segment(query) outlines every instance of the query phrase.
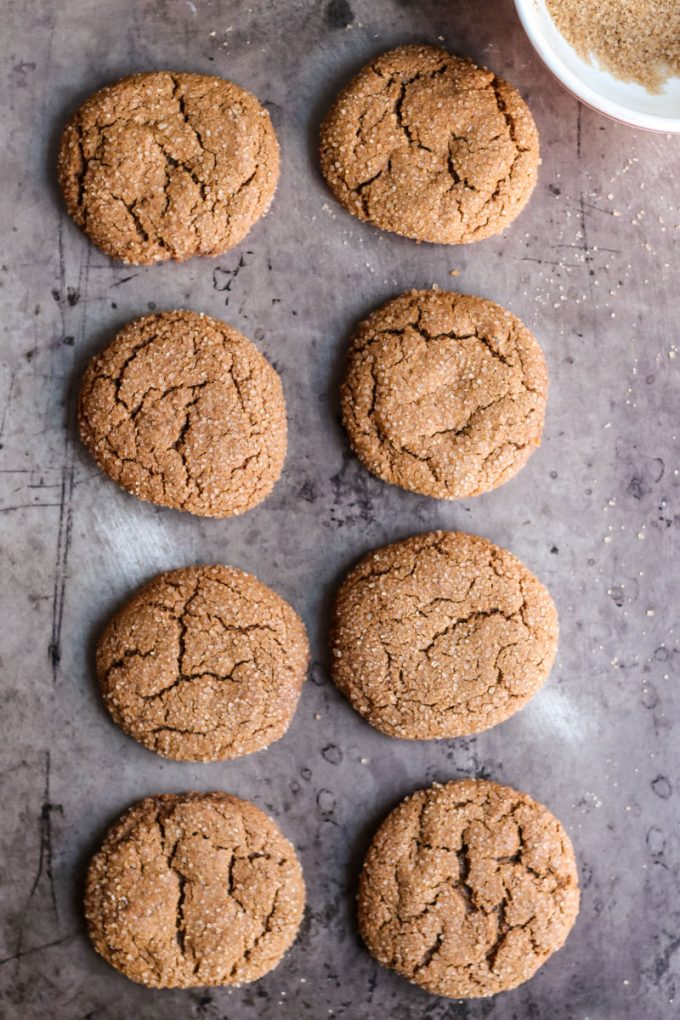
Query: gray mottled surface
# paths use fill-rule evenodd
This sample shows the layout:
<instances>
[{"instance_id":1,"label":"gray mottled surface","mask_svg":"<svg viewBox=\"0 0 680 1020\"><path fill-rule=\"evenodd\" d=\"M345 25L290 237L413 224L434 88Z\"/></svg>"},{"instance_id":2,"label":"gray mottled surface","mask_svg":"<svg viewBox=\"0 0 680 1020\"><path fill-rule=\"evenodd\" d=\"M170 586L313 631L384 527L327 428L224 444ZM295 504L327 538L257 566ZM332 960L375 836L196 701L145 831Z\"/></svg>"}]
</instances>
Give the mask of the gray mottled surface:
<instances>
[{"instance_id":1,"label":"gray mottled surface","mask_svg":"<svg viewBox=\"0 0 680 1020\"><path fill-rule=\"evenodd\" d=\"M2 743L0 747L1 858L0 1015L25 1020L351 1018L655 1020L680 1015L679 666L677 621L679 496L677 310L679 140L630 131L578 106L543 70L520 30L510 2L413 0L193 0L5 0L2 51L2 377L0 390ZM356 874L371 831L396 800L422 784L464 775L490 776L525 790L550 806L574 836L583 880L583 909L568 944L528 985L494 1000L463 1004L432 998L374 964L358 940L352 911ZM355 716L327 679L324 623L333 588L345 569L376 544L432 527L468 528L512 549L552 588L562 617L561 654L547 687L520 715L476 739L411 745L380 736ZM93 954L83 930L80 893L87 858L117 814L143 794L219 787L253 799L275 817L300 850L308 885L308 911L301 936L279 969L254 986L232 991L150 992L127 982ZM466 503L444 504L402 492L369 476L350 455L338 424L337 385L349 330L373 305L407 288L435 284L481 294L505 304L532 326L547 352L552 384L545 443L519 476L500 490ZM54 183L54 148L63 119L93 88L130 71L165 68L222 73L256 92L270 109L283 146L283 178L272 210L237 250L219 259L140 269L114 265L88 243L64 214ZM461 249L422 246L374 231L338 209L319 177L315 156L317 121L339 84L373 54L398 42L441 38L454 50L485 62L520 86L535 112L544 146L540 184L528 209L504 237ZM281 371L290 411L290 451L284 475L267 503L238 520L206 521L138 503L102 477L74 438L73 393L83 364L129 317L178 304L226 318L255 341ZM295 603L310 627L316 659L290 733L270 750L234 763L196 766L163 762L118 731L101 708L93 676L92 643L106 617L135 586L163 568L219 559L252 571Z\"/></svg>"}]
</instances>

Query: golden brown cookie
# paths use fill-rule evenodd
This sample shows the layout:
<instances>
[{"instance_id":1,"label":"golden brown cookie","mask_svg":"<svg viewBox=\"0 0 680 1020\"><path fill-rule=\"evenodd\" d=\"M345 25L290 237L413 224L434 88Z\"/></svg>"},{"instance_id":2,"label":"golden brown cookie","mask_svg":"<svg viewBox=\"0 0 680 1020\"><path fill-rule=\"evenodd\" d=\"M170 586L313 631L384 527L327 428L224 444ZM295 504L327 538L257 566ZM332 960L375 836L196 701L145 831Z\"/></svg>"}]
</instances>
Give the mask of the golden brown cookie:
<instances>
[{"instance_id":1,"label":"golden brown cookie","mask_svg":"<svg viewBox=\"0 0 680 1020\"><path fill-rule=\"evenodd\" d=\"M490 490L515 476L541 441L549 383L542 349L520 320L494 303L481 298L437 290L412 291L386 303L360 324L351 344L342 395L343 420L353 448L366 467L382 479L410 490L443 499L467 498Z\"/></svg>"},{"instance_id":2,"label":"golden brown cookie","mask_svg":"<svg viewBox=\"0 0 680 1020\"><path fill-rule=\"evenodd\" d=\"M102 696L114 720L132 737L163 756L179 760L206 761L236 758L264 748L284 735L295 711L308 664L309 648L304 624L289 604L259 580L235 568L218 565L180 569L160 575L143 588L113 617L98 642L96 661Z\"/></svg>"},{"instance_id":3,"label":"golden brown cookie","mask_svg":"<svg viewBox=\"0 0 680 1020\"><path fill-rule=\"evenodd\" d=\"M384 53L363 69L342 91L321 127L321 167L328 184L340 202L354 215L383 229L424 241L453 244L475 241L500 232L522 211L536 183L539 160L538 134L530 110L514 88L491 72L435 46L407 45Z\"/></svg>"},{"instance_id":4,"label":"golden brown cookie","mask_svg":"<svg viewBox=\"0 0 680 1020\"><path fill-rule=\"evenodd\" d=\"M126 325L107 348L91 361L83 377L79 406L80 436L103 471L130 493L154 503L208 517L226 517L247 511L267 497L280 475L286 454L287 430L285 402L279 376L251 342L226 323L189 311L173 311L145 316Z\"/></svg>"},{"instance_id":5,"label":"golden brown cookie","mask_svg":"<svg viewBox=\"0 0 680 1020\"><path fill-rule=\"evenodd\" d=\"M433 993L458 999L486 996L512 988L529 979L550 956L563 945L575 921L579 905L578 878L572 845L562 825L546 808L516 790L483 780L465 780L418 791L400 804L382 823L369 849L360 879L358 906L360 931L370 951L379 962Z\"/></svg>"},{"instance_id":6,"label":"golden brown cookie","mask_svg":"<svg viewBox=\"0 0 680 1020\"><path fill-rule=\"evenodd\" d=\"M214 985L233 985L256 980L276 966L297 935L304 907L305 891L301 868L294 849L272 820L252 804L223 792L161 795L146 798L129 809L110 830L90 864L86 884L85 910L89 934L96 951L109 963L133 981L155 988L183 988Z\"/></svg>"},{"instance_id":7,"label":"golden brown cookie","mask_svg":"<svg viewBox=\"0 0 680 1020\"><path fill-rule=\"evenodd\" d=\"M183 260L195 255L217 255L237 245L271 204L279 175L279 148L269 115L253 95L231 82L218 77L186 73L152 72L130 76L93 94L71 118L62 136L58 160L58 175L69 213L94 243L107 254L126 263L147 264L171 259Z\"/></svg>"},{"instance_id":8,"label":"golden brown cookie","mask_svg":"<svg viewBox=\"0 0 680 1020\"><path fill-rule=\"evenodd\" d=\"M460 532L439 531L421 534L368 553L346 577L337 596L332 619L332 673L334 682L355 708L372 726L391 736L412 739L451 738L480 732L510 717L538 691L549 674L557 649L558 627L556 608L547 590L517 558L484 539Z\"/></svg>"}]
</instances>

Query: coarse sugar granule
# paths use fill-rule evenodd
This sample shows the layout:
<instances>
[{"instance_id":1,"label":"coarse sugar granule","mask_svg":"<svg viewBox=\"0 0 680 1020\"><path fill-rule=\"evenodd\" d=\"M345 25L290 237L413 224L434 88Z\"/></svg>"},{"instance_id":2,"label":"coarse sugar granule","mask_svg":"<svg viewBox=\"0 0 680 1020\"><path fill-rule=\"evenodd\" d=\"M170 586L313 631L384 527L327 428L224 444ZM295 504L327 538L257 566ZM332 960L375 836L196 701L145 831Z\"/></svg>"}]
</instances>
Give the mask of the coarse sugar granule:
<instances>
[{"instance_id":1,"label":"coarse sugar granule","mask_svg":"<svg viewBox=\"0 0 680 1020\"><path fill-rule=\"evenodd\" d=\"M668 76L680 75L680 3L676 0L546 0L546 5L557 27L570 44L586 59L596 58L604 68L621 80L634 81L646 87L651 92L659 92Z\"/></svg>"}]
</instances>

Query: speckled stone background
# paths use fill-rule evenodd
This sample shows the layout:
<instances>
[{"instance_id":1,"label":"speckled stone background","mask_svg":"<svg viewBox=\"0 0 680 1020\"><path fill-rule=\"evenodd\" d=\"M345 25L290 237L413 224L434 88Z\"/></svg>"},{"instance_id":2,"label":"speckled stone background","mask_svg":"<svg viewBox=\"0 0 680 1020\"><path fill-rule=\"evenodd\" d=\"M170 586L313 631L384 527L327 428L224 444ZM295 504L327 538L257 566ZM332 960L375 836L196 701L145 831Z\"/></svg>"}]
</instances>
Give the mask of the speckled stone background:
<instances>
[{"instance_id":1,"label":"speckled stone background","mask_svg":"<svg viewBox=\"0 0 680 1020\"><path fill-rule=\"evenodd\" d=\"M2 378L0 391L2 743L0 747L0 1015L11 1020L259 1020L513 1018L652 1020L680 1015L679 642L677 631L679 493L678 200L680 140L629 130L580 107L544 70L523 36L510 0L243 0L4 0L2 51ZM352 908L357 871L374 826L402 796L427 782L483 775L517 786L547 804L567 825L578 852L583 888L582 912L567 945L527 985L493 1000L461 1003L433 998L373 963L358 939ZM352 712L327 679L326 622L332 592L343 572L370 547L435 527L471 529L513 550L549 585L559 606L562 632L558 662L545 690L518 716L473 740L410 744L382 737ZM216 788L251 798L275 817L300 850L308 886L308 909L300 938L275 973L244 989L151 992L127 982L92 952L83 929L80 897L86 860L120 810L149 792ZM552 386L544 445L515 481L466 503L445 504L403 492L371 477L350 454L338 422L337 390L348 333L368 309L405 288L434 285L485 295L506 305L534 329L548 357ZM281 140L284 170L273 209L238 249L216 260L145 268L116 266L92 247L66 217L54 183L55 146L63 120L91 90L128 72L154 68L218 72L253 90L269 107ZM542 133L543 168L533 201L504 237L461 248L423 246L377 232L341 211L323 185L316 162L317 123L338 86L372 55L399 42L438 40L508 76L526 95ZM238 520L207 521L138 503L100 475L75 438L73 396L83 364L130 316L177 305L224 317L252 338L282 373L290 414L290 450L284 474L268 502ZM125 737L104 713L93 678L92 645L102 623L134 587L162 569L220 559L253 572L296 604L311 630L315 660L294 723L281 743L239 762L197 766L164 762Z\"/></svg>"}]
</instances>

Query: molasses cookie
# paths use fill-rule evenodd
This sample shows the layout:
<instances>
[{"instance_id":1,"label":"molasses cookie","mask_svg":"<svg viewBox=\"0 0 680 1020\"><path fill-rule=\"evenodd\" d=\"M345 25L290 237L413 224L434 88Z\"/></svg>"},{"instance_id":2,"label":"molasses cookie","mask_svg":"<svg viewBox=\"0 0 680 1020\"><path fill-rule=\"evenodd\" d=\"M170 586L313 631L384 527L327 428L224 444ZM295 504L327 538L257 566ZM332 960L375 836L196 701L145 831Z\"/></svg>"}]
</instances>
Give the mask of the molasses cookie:
<instances>
[{"instance_id":1,"label":"molasses cookie","mask_svg":"<svg viewBox=\"0 0 680 1020\"><path fill-rule=\"evenodd\" d=\"M145 316L126 325L105 350L91 361L85 372L80 393L79 420L81 438L102 470L126 490L152 503L209 517L226 517L247 511L268 496L281 472L286 453L287 430L285 403L279 375L249 340L224 322L189 311L173 311Z\"/></svg>"},{"instance_id":2,"label":"molasses cookie","mask_svg":"<svg viewBox=\"0 0 680 1020\"><path fill-rule=\"evenodd\" d=\"M433 993L454 998L482 997L508 990L529 979L548 958L563 945L575 921L579 904L578 878L572 845L562 825L547 809L524 794L488 781L465 780L418 791L399 805L382 824L369 848L360 880L358 903L360 931L370 951L379 962Z\"/></svg>"},{"instance_id":3,"label":"molasses cookie","mask_svg":"<svg viewBox=\"0 0 680 1020\"><path fill-rule=\"evenodd\" d=\"M85 906L89 935L96 950L105 960L131 980L155 988L183 988L214 985L235 985L256 980L275 967L295 939L302 916L305 894L302 872L294 849L273 821L253 804L224 793L161 795L146 798L132 807L113 826L88 867Z\"/></svg>"},{"instance_id":4,"label":"molasses cookie","mask_svg":"<svg viewBox=\"0 0 680 1020\"><path fill-rule=\"evenodd\" d=\"M170 259L183 260L195 255L216 255L236 246L269 207L276 188L279 171L279 148L269 115L254 96L233 83L218 77L186 73L153 72L132 75L95 93L77 111L63 131L58 159L58 173L68 212L91 240L107 254L126 263L147 264Z\"/></svg>"},{"instance_id":5,"label":"molasses cookie","mask_svg":"<svg viewBox=\"0 0 680 1020\"><path fill-rule=\"evenodd\" d=\"M102 696L114 720L140 743L166 757L181 760L206 761L236 758L264 748L284 735L294 713L308 666L309 648L304 625L290 605L259 580L235 568L217 565L174 570L156 577L113 617L98 643L96 661Z\"/></svg>"},{"instance_id":6,"label":"molasses cookie","mask_svg":"<svg viewBox=\"0 0 680 1020\"><path fill-rule=\"evenodd\" d=\"M321 167L328 184L340 202L354 215L383 229L424 241L453 244L475 241L500 232L522 211L536 183L539 154L538 134L531 113L517 91L493 73L435 46L407 45L382 54L364 69L344 88L321 127Z\"/></svg>"},{"instance_id":7,"label":"molasses cookie","mask_svg":"<svg viewBox=\"0 0 680 1020\"><path fill-rule=\"evenodd\" d=\"M367 554L343 581L335 603L332 622L332 675L337 686L366 721L389 736L412 739L452 738L482 731L510 717L536 693L548 676L556 653L558 633L557 611L547 590L516 557L480 537L458 532L437 531L418 535Z\"/></svg>"},{"instance_id":8,"label":"molasses cookie","mask_svg":"<svg viewBox=\"0 0 680 1020\"><path fill-rule=\"evenodd\" d=\"M437 290L409 292L385 304L361 323L351 344L342 395L343 420L353 448L366 467L382 479L412 491L442 499L467 498L490 490L515 476L541 441L548 390L547 372L541 347L520 320L494 303L481 298Z\"/></svg>"}]
</instances>

